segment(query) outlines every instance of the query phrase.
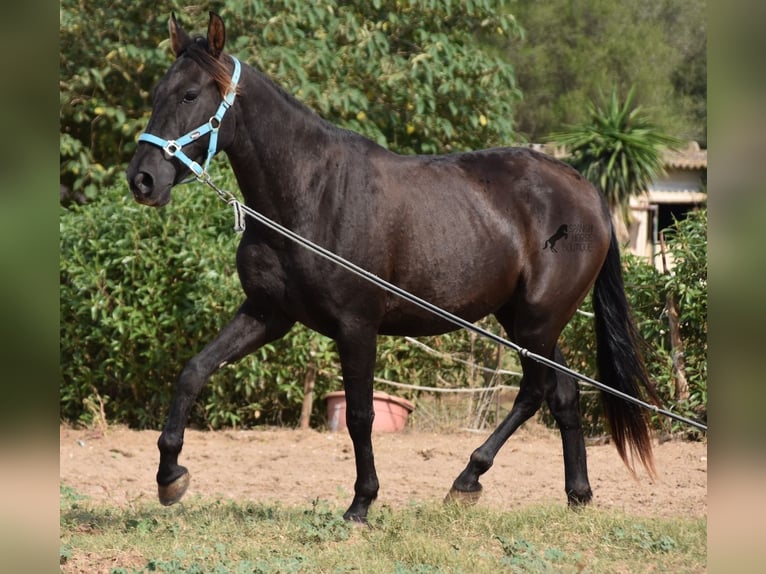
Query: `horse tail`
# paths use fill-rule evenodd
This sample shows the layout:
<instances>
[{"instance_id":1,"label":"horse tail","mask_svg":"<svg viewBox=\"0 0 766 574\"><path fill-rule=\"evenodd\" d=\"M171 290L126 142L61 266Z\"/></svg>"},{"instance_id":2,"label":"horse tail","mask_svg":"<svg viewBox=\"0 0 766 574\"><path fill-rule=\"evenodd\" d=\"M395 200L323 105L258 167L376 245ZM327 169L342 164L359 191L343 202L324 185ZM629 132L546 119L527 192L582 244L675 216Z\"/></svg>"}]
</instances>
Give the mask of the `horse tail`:
<instances>
[{"instance_id":1,"label":"horse tail","mask_svg":"<svg viewBox=\"0 0 766 574\"><path fill-rule=\"evenodd\" d=\"M633 397L640 398L643 390L655 404L660 405L660 400L648 375L641 350L643 340L633 320L624 287L619 246L612 228L610 244L606 258L595 283L593 295L597 349L597 362L600 380L606 385ZM602 391L602 400L605 414L617 451L631 472L635 473L633 462L637 457L652 478L656 475L654 464L648 417L642 407L617 396Z\"/></svg>"}]
</instances>

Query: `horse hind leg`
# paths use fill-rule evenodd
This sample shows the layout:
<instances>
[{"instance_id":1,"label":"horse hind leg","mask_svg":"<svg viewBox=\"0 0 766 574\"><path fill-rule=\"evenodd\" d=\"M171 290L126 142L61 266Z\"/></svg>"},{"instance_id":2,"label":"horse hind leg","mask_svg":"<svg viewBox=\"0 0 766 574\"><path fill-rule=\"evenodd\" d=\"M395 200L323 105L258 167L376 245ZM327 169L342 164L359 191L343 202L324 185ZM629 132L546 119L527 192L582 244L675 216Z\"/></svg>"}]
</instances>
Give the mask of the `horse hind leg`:
<instances>
[{"instance_id":1,"label":"horse hind leg","mask_svg":"<svg viewBox=\"0 0 766 574\"><path fill-rule=\"evenodd\" d=\"M546 401L559 428L562 440L565 476L565 489L569 506L576 507L588 504L592 498L592 492L588 478L585 442L582 428L579 404L579 387L575 379L558 371L554 371L555 382L553 388L546 395ZM553 358L560 364L566 366L566 362L557 344Z\"/></svg>"},{"instance_id":2,"label":"horse hind leg","mask_svg":"<svg viewBox=\"0 0 766 574\"><path fill-rule=\"evenodd\" d=\"M519 427L536 413L545 397L562 430L565 460L566 488L571 503L590 501L590 489L587 478L584 441L580 424L577 386L575 381L527 357L522 357L521 362L523 373L518 394L510 412L484 443L472 453L468 464L454 482L446 500L473 503L479 499L482 488L479 479L492 465L497 454L504 444ZM560 323L552 320L557 315L549 311L535 313L527 305L523 311L514 314L509 306L495 315L509 335L516 338L517 343L537 354L551 358L563 363L563 358L556 343L561 329Z\"/></svg>"},{"instance_id":3,"label":"horse hind leg","mask_svg":"<svg viewBox=\"0 0 766 574\"><path fill-rule=\"evenodd\" d=\"M514 432L540 408L544 395L543 379L545 375L540 365L526 358L521 361L524 374L520 382L520 389L510 412L506 417L495 429L483 444L473 451L467 465L455 480L444 502L456 502L466 504L473 504L479 500L482 488L479 478L490 469L498 452Z\"/></svg>"},{"instance_id":4,"label":"horse hind leg","mask_svg":"<svg viewBox=\"0 0 766 574\"><path fill-rule=\"evenodd\" d=\"M181 373L176 385L168 419L157 443L160 453L160 460L157 476L159 502L166 506L178 502L186 492L190 481L188 469L178 464L178 458L183 445L184 431L193 405L199 393L211 375L225 364L235 362L269 342L283 336L294 323L273 311L266 315L257 312L246 302L235 316L207 346L187 363Z\"/></svg>"},{"instance_id":5,"label":"horse hind leg","mask_svg":"<svg viewBox=\"0 0 766 574\"><path fill-rule=\"evenodd\" d=\"M482 487L478 479L491 467L498 452L509 438L520 426L537 412L546 393L546 384L551 384L547 380L550 375L546 367L527 357L520 357L523 375L519 385L519 391L511 410L504 420L499 424L483 444L472 453L466 467L454 481L446 500L470 503L477 501L480 496ZM517 343L544 356L552 356L560 328L545 320L547 313L535 313L529 305L522 306L518 312L509 304L496 313L496 317L510 337L515 338Z\"/></svg>"},{"instance_id":6,"label":"horse hind leg","mask_svg":"<svg viewBox=\"0 0 766 574\"><path fill-rule=\"evenodd\" d=\"M492 465L496 455L517 428L538 411L544 397L559 427L562 440L565 476L565 489L569 506L576 507L588 504L592 498L592 491L588 480L586 452L579 407L579 389L575 379L528 359L522 359L524 375L520 383L520 390L510 413L483 444L473 452L467 466L454 482L445 500L471 504L478 501L482 488L479 479ZM559 364L566 364L557 344L552 355Z\"/></svg>"}]
</instances>

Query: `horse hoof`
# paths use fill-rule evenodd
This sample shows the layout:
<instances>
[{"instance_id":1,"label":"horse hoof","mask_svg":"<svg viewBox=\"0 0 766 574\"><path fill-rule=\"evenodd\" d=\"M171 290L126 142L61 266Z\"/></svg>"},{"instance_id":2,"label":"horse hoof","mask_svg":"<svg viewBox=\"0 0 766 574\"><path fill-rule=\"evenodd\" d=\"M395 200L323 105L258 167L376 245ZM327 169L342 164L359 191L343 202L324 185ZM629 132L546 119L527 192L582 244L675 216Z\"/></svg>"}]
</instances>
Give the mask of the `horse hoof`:
<instances>
[{"instance_id":1,"label":"horse hoof","mask_svg":"<svg viewBox=\"0 0 766 574\"><path fill-rule=\"evenodd\" d=\"M186 472L172 482L166 485L158 485L158 494L160 503L165 506L169 506L179 501L183 496L188 488L190 481L190 474Z\"/></svg>"},{"instance_id":2,"label":"horse hoof","mask_svg":"<svg viewBox=\"0 0 766 574\"><path fill-rule=\"evenodd\" d=\"M581 493L571 492L567 492L568 507L575 510L583 508L591 503L592 499L592 492L589 488Z\"/></svg>"},{"instance_id":3,"label":"horse hoof","mask_svg":"<svg viewBox=\"0 0 766 574\"><path fill-rule=\"evenodd\" d=\"M361 528L364 527L370 527L367 517L365 516L348 515L344 514L343 519L349 524L353 527Z\"/></svg>"},{"instance_id":4,"label":"horse hoof","mask_svg":"<svg viewBox=\"0 0 766 574\"><path fill-rule=\"evenodd\" d=\"M451 504L457 504L463 506L473 506L478 502L481 496L481 488L474 491L462 491L452 487L444 499L444 503Z\"/></svg>"}]
</instances>

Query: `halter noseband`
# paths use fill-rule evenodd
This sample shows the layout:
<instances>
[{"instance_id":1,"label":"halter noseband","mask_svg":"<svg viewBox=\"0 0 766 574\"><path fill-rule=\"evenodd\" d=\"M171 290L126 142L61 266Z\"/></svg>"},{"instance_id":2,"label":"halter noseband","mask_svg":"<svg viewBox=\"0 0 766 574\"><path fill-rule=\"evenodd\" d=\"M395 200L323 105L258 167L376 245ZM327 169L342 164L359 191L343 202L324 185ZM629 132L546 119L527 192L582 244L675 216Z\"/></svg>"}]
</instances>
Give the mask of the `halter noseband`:
<instances>
[{"instance_id":1,"label":"halter noseband","mask_svg":"<svg viewBox=\"0 0 766 574\"><path fill-rule=\"evenodd\" d=\"M169 140L147 133L142 133L137 140L153 144L162 149L166 159L177 158L194 173L197 179L203 181L208 178L207 171L210 161L217 151L218 132L226 111L233 105L236 94L237 85L240 77L241 65L237 58L231 56L234 63L234 69L229 87L215 114L203 125L189 132L176 140ZM183 147L195 141L210 132L208 152L203 166L192 160L182 151Z\"/></svg>"}]
</instances>

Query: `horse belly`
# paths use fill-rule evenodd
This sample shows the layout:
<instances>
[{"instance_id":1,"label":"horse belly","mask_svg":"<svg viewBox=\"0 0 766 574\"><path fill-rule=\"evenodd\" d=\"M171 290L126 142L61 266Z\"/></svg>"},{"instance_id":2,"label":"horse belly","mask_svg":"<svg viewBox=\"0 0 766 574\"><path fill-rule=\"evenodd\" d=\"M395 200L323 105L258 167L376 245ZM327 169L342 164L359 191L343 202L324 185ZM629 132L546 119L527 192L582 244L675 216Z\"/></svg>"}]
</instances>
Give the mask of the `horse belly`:
<instances>
[{"instance_id":1,"label":"horse belly","mask_svg":"<svg viewBox=\"0 0 766 574\"><path fill-rule=\"evenodd\" d=\"M455 261L450 265L435 269L432 261L423 263L420 268L421 273L416 277L405 279L400 277L392 282L419 298L467 321L474 322L496 311L508 302L514 292L518 278L518 270L513 267L514 258L496 255L498 261L488 256L470 261L462 265ZM389 294L380 330L381 334L423 336L440 334L458 329L456 324L394 294Z\"/></svg>"},{"instance_id":2,"label":"horse belly","mask_svg":"<svg viewBox=\"0 0 766 574\"><path fill-rule=\"evenodd\" d=\"M388 275L390 281L408 292L465 320L474 322L492 313L507 303L514 291L519 277L522 246L518 244L515 222L484 198L443 192L446 198L410 206L406 217L399 219L396 239L391 246L391 262ZM459 327L391 293L386 303L386 312L381 325L383 334L432 335L451 331Z\"/></svg>"},{"instance_id":3,"label":"horse belly","mask_svg":"<svg viewBox=\"0 0 766 574\"><path fill-rule=\"evenodd\" d=\"M460 329L460 326L446 319L442 319L430 312L419 308L413 305L411 309L404 310L399 313L392 313L386 316L379 330L379 334L395 336L411 336L415 337L440 335ZM472 323L490 314L490 311L470 316L463 314L455 314Z\"/></svg>"}]
</instances>

